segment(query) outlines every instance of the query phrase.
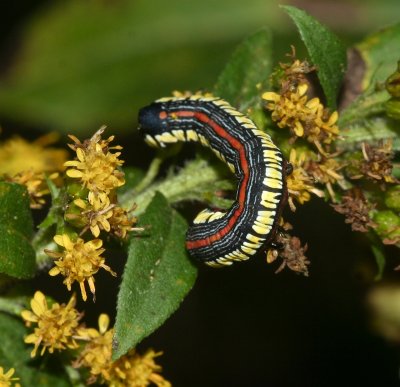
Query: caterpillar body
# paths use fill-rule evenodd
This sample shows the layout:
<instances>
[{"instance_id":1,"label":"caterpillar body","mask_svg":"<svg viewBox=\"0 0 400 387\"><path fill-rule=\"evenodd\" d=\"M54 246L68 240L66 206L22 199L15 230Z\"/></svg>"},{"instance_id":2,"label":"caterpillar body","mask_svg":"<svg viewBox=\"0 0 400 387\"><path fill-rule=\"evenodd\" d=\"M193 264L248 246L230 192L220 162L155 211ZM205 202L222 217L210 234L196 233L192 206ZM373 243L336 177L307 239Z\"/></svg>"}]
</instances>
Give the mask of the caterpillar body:
<instances>
[{"instance_id":1,"label":"caterpillar body","mask_svg":"<svg viewBox=\"0 0 400 387\"><path fill-rule=\"evenodd\" d=\"M258 129L254 123L223 99L199 95L193 95L189 97L170 97L162 98L141 109L139 113L139 128L148 144L155 147L164 147L169 143L194 141L211 148L216 155L225 162L238 178L238 185L235 201L230 209L225 212L206 209L198 214L186 235L186 246L189 253L193 258L215 267L230 265L235 261L245 261L272 243L276 233L281 212L286 201L287 193L285 178L291 167L284 159L281 152L266 133Z\"/></svg>"}]
</instances>

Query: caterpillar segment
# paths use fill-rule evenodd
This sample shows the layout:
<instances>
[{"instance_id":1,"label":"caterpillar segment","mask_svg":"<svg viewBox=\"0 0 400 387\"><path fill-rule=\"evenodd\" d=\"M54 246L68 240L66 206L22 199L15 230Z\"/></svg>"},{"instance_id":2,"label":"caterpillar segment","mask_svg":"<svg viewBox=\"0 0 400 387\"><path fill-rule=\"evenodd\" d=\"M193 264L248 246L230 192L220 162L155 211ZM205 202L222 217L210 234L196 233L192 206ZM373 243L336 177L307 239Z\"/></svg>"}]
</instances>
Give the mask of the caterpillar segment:
<instances>
[{"instance_id":1,"label":"caterpillar segment","mask_svg":"<svg viewBox=\"0 0 400 387\"><path fill-rule=\"evenodd\" d=\"M279 218L287 198L286 176L291 166L284 159L281 152L266 133L258 129L254 123L224 100L216 97L196 95L186 97L170 97L162 98L141 109L139 113L139 127L147 144L154 147L163 147L175 142L198 142L214 151L219 158L226 163L239 180L235 200L231 208L224 212L207 209L199 213L187 231L186 246L190 256L212 267L230 266L233 262L247 260L272 243L277 230Z\"/></svg>"}]
</instances>

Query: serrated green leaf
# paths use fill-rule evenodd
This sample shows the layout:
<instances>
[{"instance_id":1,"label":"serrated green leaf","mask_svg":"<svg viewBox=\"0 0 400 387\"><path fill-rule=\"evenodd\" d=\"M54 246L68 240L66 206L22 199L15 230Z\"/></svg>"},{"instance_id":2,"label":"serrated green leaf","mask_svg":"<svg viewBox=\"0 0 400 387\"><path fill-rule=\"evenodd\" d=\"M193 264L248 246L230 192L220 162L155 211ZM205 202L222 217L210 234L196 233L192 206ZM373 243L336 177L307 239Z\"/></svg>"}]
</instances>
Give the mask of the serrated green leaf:
<instances>
[{"instance_id":1,"label":"serrated green leaf","mask_svg":"<svg viewBox=\"0 0 400 387\"><path fill-rule=\"evenodd\" d=\"M147 226L147 231L141 236L132 238L130 242L128 257L118 298L117 314L115 326L114 349L113 357L116 359L123 355L160 326L178 307L195 282L197 270L193 263L189 260L185 251L185 233L188 225L179 214L170 208L167 201L161 194L157 193L145 212L140 218L141 226Z\"/></svg>"},{"instance_id":2,"label":"serrated green leaf","mask_svg":"<svg viewBox=\"0 0 400 387\"><path fill-rule=\"evenodd\" d=\"M363 90L367 88L371 85L371 81L381 82L385 82L386 78L396 70L397 62L400 58L399 44L400 38L400 23L393 26L389 27L371 35L356 46L365 61L366 69L362 83Z\"/></svg>"},{"instance_id":3,"label":"serrated green leaf","mask_svg":"<svg viewBox=\"0 0 400 387\"><path fill-rule=\"evenodd\" d=\"M240 110L245 112L247 108L258 105L260 94L260 87L265 88L269 81L269 77L272 67L272 42L270 30L261 30L251 36L238 46L227 65L220 75L214 89L214 94L225 99Z\"/></svg>"},{"instance_id":4,"label":"serrated green leaf","mask_svg":"<svg viewBox=\"0 0 400 387\"><path fill-rule=\"evenodd\" d=\"M35 259L35 253L29 241L33 230L33 223L31 213L29 206L29 197L26 188L20 185L11 183L0 182L0 272L16 278L29 278L34 275L36 266Z\"/></svg>"},{"instance_id":5,"label":"serrated green leaf","mask_svg":"<svg viewBox=\"0 0 400 387\"><path fill-rule=\"evenodd\" d=\"M341 84L346 68L346 51L340 40L327 28L304 11L292 6L281 6L287 12L298 28L301 37L308 51L312 62L318 69L317 74L326 97L328 106L332 108L336 108L336 101Z\"/></svg>"},{"instance_id":6,"label":"serrated green leaf","mask_svg":"<svg viewBox=\"0 0 400 387\"><path fill-rule=\"evenodd\" d=\"M70 385L67 379L67 375L64 373L61 365L51 361L46 363L41 359L33 362L30 356L33 346L24 344L24 338L28 333L26 329L21 321L4 313L0 313L0 365L6 372L11 368L15 369L14 377L19 377L19 382L22 386L65 387Z\"/></svg>"}]
</instances>

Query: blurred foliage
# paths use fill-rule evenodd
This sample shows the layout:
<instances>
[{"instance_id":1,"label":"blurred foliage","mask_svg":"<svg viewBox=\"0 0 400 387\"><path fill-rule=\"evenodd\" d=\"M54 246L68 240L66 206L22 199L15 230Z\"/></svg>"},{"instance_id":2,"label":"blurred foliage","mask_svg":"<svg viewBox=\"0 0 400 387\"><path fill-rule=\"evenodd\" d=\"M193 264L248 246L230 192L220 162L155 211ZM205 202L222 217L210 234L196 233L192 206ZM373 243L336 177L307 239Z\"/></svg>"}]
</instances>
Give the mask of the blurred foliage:
<instances>
[{"instance_id":1,"label":"blurred foliage","mask_svg":"<svg viewBox=\"0 0 400 387\"><path fill-rule=\"evenodd\" d=\"M85 1L74 0L44 3L22 24L17 32L19 44L14 45L6 60L7 66L0 76L0 117L41 130L49 129L66 132L80 132L89 133L103 124L111 126L118 131L129 131L135 123L137 109L157 96L170 93L174 89L210 89L233 47L245 36L267 25L277 33L273 48L279 53L287 52L287 47L298 39L289 33L289 20L277 5L278 1L249 0L245 2L234 0L187 2L180 0L172 0L166 3L160 0L150 2L141 0ZM328 12L330 5L326 2L302 2L301 6L328 24L339 26L349 36L395 18L392 11L395 1L371 1L365 2L336 2L333 13Z\"/></svg>"}]
</instances>

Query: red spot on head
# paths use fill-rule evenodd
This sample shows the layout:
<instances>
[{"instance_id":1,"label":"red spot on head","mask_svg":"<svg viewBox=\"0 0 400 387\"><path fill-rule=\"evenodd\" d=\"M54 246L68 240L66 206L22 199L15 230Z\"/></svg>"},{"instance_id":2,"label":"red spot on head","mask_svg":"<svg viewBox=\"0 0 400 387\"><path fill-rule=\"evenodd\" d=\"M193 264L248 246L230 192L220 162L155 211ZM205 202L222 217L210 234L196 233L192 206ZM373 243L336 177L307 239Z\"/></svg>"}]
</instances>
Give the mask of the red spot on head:
<instances>
[{"instance_id":1,"label":"red spot on head","mask_svg":"<svg viewBox=\"0 0 400 387\"><path fill-rule=\"evenodd\" d=\"M159 118L162 119L166 119L168 115L166 111L161 111L159 114Z\"/></svg>"}]
</instances>

